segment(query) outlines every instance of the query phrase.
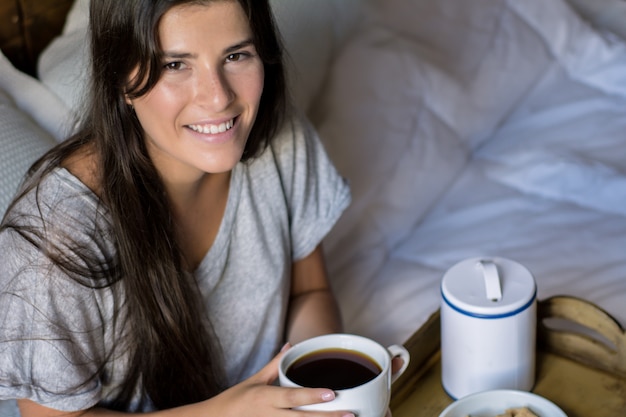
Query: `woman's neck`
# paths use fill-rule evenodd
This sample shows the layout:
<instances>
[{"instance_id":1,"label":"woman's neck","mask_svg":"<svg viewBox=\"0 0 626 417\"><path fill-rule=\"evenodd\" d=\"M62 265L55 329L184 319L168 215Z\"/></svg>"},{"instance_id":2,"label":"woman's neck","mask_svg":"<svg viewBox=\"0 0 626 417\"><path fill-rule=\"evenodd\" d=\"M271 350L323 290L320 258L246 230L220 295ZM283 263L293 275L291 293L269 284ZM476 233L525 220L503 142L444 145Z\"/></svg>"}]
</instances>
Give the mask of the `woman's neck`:
<instances>
[{"instance_id":1,"label":"woman's neck","mask_svg":"<svg viewBox=\"0 0 626 417\"><path fill-rule=\"evenodd\" d=\"M177 227L177 239L190 270L195 270L211 247L218 233L226 208L230 186L231 172L214 174L205 174L197 182L187 183L165 184Z\"/></svg>"}]
</instances>

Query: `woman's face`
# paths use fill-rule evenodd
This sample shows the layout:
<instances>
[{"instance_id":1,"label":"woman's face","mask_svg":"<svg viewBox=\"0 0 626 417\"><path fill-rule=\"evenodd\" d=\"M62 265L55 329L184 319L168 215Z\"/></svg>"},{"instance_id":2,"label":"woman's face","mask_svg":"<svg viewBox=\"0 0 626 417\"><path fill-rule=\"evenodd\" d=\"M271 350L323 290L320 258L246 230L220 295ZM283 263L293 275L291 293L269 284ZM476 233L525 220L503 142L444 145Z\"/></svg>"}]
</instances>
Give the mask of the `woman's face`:
<instances>
[{"instance_id":1,"label":"woman's face","mask_svg":"<svg viewBox=\"0 0 626 417\"><path fill-rule=\"evenodd\" d=\"M159 81L148 94L130 101L143 128L148 150L158 170L167 182L174 183L193 181L205 173L223 173L231 170L240 159L256 116L263 88L264 68L252 42L253 37L246 15L237 1L217 1L202 5L187 5L174 7L163 16L159 26L159 35L164 57L164 71Z\"/></svg>"}]
</instances>

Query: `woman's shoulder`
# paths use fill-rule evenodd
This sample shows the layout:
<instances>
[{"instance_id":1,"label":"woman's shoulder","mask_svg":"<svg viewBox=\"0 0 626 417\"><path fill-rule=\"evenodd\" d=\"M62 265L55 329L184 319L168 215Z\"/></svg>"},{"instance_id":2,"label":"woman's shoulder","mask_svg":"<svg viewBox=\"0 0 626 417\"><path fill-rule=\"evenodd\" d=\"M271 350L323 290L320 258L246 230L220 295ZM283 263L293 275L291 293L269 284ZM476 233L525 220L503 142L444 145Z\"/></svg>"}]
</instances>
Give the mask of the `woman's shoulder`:
<instances>
[{"instance_id":1,"label":"woman's shoulder","mask_svg":"<svg viewBox=\"0 0 626 417\"><path fill-rule=\"evenodd\" d=\"M288 112L282 124L278 130L276 135L271 142L273 144L277 144L293 142L295 140L305 140L313 138L313 139L317 138L317 134L312 124L305 114L296 109L293 109Z\"/></svg>"},{"instance_id":2,"label":"woman's shoulder","mask_svg":"<svg viewBox=\"0 0 626 417\"><path fill-rule=\"evenodd\" d=\"M312 124L306 116L300 112L294 110L288 114L278 131L263 154L276 160L291 165L294 159L299 160L318 152L318 148L322 147L318 134Z\"/></svg>"},{"instance_id":3,"label":"woman's shoulder","mask_svg":"<svg viewBox=\"0 0 626 417\"><path fill-rule=\"evenodd\" d=\"M89 253L93 263L104 265L113 256L115 249L109 237L111 228L108 214L96 195L66 168L59 166L46 173L37 183L19 198L6 214L0 229L0 247L2 254L0 260L10 258L10 262L4 262L1 275L9 277L20 272L21 268L26 265L52 265L49 255L71 258L75 256L83 260L87 259L82 255Z\"/></svg>"},{"instance_id":4,"label":"woman's shoulder","mask_svg":"<svg viewBox=\"0 0 626 417\"><path fill-rule=\"evenodd\" d=\"M94 145L90 143L83 146L76 151L64 160L60 165L64 168L88 188L95 194L99 196L101 191L101 185L99 181L98 168L98 160Z\"/></svg>"},{"instance_id":5,"label":"woman's shoulder","mask_svg":"<svg viewBox=\"0 0 626 417\"><path fill-rule=\"evenodd\" d=\"M293 111L286 119L281 128L262 155L251 163L248 169L256 173L260 171L276 171L281 179L283 187L301 187L305 181L313 183L319 181L325 182L333 187L343 187L343 180L338 173L323 144L315 128L308 118L301 112Z\"/></svg>"},{"instance_id":6,"label":"woman's shoulder","mask_svg":"<svg viewBox=\"0 0 626 417\"><path fill-rule=\"evenodd\" d=\"M53 228L65 228L71 225L73 229L77 224L93 226L96 219L105 217L100 215L104 209L97 195L82 180L64 166L59 166L52 169L41 178L24 193L19 198L7 213L4 222L16 226L21 226Z\"/></svg>"}]
</instances>

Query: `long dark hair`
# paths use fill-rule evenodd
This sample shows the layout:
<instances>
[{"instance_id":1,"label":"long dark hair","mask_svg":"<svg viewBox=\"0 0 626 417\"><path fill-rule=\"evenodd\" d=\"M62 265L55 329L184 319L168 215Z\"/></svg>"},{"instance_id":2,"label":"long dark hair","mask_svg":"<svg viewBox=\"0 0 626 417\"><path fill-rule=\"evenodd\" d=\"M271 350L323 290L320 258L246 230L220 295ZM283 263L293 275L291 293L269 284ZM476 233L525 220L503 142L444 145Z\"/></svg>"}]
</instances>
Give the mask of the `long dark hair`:
<instances>
[{"instance_id":1,"label":"long dark hair","mask_svg":"<svg viewBox=\"0 0 626 417\"><path fill-rule=\"evenodd\" d=\"M206 325L205 314L195 282L185 270L181 252L175 237L175 225L163 184L147 152L141 125L124 98L142 96L152 89L161 76L162 65L158 26L163 15L173 7L184 4L206 4L212 1L236 1L227 0L92 0L90 14L91 36L91 83L84 116L77 133L48 153L33 165L23 195L37 186L40 179L80 149L89 148L95 152L100 200L109 214L116 253L103 267L76 244L70 248L85 261L86 269L69 261L66 255L68 242L63 247L51 248L41 231L39 245L55 263L82 284L100 288L103 278L106 286L121 285L127 320L123 325L125 338L115 342L127 348L131 359L123 384L119 387L113 408L122 410L129 409L133 397L142 385L143 401L150 400L157 408L163 409L204 400L223 390L219 357L219 345ZM252 158L265 148L283 121L287 107L286 87L281 44L267 0L237 0L247 15L257 51L264 64L265 82L257 117L244 151L243 160ZM20 231L20 227L8 215L2 225ZM129 81L134 69L141 83ZM21 230L33 243L32 230Z\"/></svg>"}]
</instances>

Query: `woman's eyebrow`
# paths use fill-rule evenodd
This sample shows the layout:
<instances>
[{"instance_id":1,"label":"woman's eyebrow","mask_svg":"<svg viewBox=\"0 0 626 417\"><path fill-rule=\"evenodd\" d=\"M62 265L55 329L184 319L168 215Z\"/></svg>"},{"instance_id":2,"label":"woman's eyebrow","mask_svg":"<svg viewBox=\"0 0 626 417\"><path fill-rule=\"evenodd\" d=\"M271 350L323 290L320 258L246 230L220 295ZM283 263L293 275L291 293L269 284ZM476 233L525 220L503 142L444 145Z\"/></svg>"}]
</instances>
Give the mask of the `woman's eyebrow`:
<instances>
[{"instance_id":1,"label":"woman's eyebrow","mask_svg":"<svg viewBox=\"0 0 626 417\"><path fill-rule=\"evenodd\" d=\"M173 59L178 59L197 58L197 54L193 53L186 52L172 51L164 51L163 54L164 58ZM254 44L251 38L243 41L228 47L224 51L225 54L231 53Z\"/></svg>"},{"instance_id":2,"label":"woman's eyebrow","mask_svg":"<svg viewBox=\"0 0 626 417\"><path fill-rule=\"evenodd\" d=\"M247 39L232 46L225 49L225 53L229 53L249 46L254 44L252 39Z\"/></svg>"},{"instance_id":3,"label":"woman's eyebrow","mask_svg":"<svg viewBox=\"0 0 626 417\"><path fill-rule=\"evenodd\" d=\"M183 52L171 51L165 51L163 52L163 56L164 58L173 59L179 59L194 58L198 56L195 54Z\"/></svg>"}]
</instances>

